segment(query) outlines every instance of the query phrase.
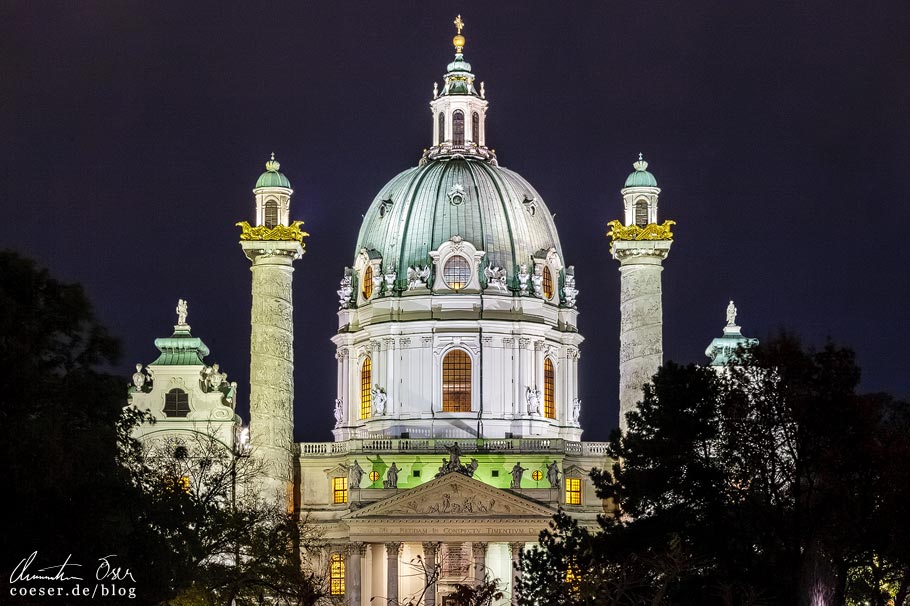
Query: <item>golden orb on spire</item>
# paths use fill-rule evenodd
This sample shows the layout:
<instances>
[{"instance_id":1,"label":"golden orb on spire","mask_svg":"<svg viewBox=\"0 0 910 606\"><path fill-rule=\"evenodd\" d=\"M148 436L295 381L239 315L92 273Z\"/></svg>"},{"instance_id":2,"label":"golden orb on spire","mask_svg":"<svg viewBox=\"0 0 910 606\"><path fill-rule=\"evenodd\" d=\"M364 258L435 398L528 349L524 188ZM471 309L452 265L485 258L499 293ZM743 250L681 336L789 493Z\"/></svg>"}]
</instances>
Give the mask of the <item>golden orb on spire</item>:
<instances>
[{"instance_id":1,"label":"golden orb on spire","mask_svg":"<svg viewBox=\"0 0 910 606\"><path fill-rule=\"evenodd\" d=\"M456 53L461 53L465 44L465 38L461 34L464 24L459 14L453 22L455 26L457 31L457 35L453 39L453 44L455 48Z\"/></svg>"}]
</instances>

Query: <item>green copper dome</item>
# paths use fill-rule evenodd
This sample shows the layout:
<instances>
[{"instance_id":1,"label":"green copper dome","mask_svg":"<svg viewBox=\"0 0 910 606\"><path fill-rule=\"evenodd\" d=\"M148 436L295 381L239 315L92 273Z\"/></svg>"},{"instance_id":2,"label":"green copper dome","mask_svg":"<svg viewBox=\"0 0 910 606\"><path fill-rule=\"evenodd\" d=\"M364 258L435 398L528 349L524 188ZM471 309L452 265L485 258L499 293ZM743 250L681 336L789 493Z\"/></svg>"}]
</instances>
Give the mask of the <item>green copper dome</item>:
<instances>
[{"instance_id":1,"label":"green copper dome","mask_svg":"<svg viewBox=\"0 0 910 606\"><path fill-rule=\"evenodd\" d=\"M657 181L653 174L647 171L648 162L644 161L641 154L639 154L639 160L633 164L635 171L628 176L623 187L658 187Z\"/></svg>"},{"instance_id":2,"label":"green copper dome","mask_svg":"<svg viewBox=\"0 0 910 606\"><path fill-rule=\"evenodd\" d=\"M277 187L291 189L291 184L285 175L279 171L280 163L276 161L274 153L271 153L271 160L266 163L266 171L260 175L254 188Z\"/></svg>"},{"instance_id":3,"label":"green copper dome","mask_svg":"<svg viewBox=\"0 0 910 606\"><path fill-rule=\"evenodd\" d=\"M538 193L523 177L512 171L485 160L468 157L455 156L424 162L397 175L382 188L365 215L355 249L355 256L363 249L381 254L384 272L394 266L401 282L409 266L433 266L429 253L456 235L487 253L481 266L504 267L510 284L516 285L520 266L524 264L533 270L532 255L543 255L553 247L564 262L557 232L551 213Z\"/></svg>"}]
</instances>

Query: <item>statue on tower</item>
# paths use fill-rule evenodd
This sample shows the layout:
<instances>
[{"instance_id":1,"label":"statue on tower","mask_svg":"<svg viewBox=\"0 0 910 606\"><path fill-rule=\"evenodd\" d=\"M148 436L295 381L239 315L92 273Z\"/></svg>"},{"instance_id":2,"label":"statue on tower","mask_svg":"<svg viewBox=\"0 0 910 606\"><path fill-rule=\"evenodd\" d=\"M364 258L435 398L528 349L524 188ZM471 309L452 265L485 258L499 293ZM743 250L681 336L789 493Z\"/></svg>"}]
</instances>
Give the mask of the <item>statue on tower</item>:
<instances>
[{"instance_id":1,"label":"statue on tower","mask_svg":"<svg viewBox=\"0 0 910 606\"><path fill-rule=\"evenodd\" d=\"M735 306L733 301L731 300L728 305L726 311L727 326L735 326L736 324L737 309Z\"/></svg>"},{"instance_id":2,"label":"statue on tower","mask_svg":"<svg viewBox=\"0 0 910 606\"><path fill-rule=\"evenodd\" d=\"M182 299L178 299L176 311L178 318L178 326L185 326L187 325L186 321L188 313L188 308L187 301Z\"/></svg>"}]
</instances>

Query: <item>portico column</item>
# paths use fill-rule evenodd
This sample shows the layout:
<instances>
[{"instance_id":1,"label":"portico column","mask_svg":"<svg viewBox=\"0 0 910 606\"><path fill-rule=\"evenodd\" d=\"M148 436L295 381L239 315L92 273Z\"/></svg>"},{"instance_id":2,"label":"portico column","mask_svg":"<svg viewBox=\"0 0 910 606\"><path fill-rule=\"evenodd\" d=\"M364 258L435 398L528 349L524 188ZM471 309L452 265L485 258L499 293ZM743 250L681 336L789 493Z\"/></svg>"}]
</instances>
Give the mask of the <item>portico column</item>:
<instances>
[{"instance_id":1,"label":"portico column","mask_svg":"<svg viewBox=\"0 0 910 606\"><path fill-rule=\"evenodd\" d=\"M511 604L514 606L518 604L517 588L520 577L520 570L519 566L520 558L520 553L525 543L516 543L514 542L509 544L511 550L512 568L511 580L510 584L511 590Z\"/></svg>"},{"instance_id":2,"label":"portico column","mask_svg":"<svg viewBox=\"0 0 910 606\"><path fill-rule=\"evenodd\" d=\"M472 547L474 562L474 578L477 583L482 583L485 577L485 568L486 570L485 558L487 543L479 542L473 542Z\"/></svg>"},{"instance_id":3,"label":"portico column","mask_svg":"<svg viewBox=\"0 0 910 606\"><path fill-rule=\"evenodd\" d=\"M386 597L389 604L398 604L399 595L398 578L398 565L399 553L402 543L398 542L391 542L385 544L387 552L387 586Z\"/></svg>"},{"instance_id":4,"label":"portico column","mask_svg":"<svg viewBox=\"0 0 910 606\"><path fill-rule=\"evenodd\" d=\"M352 543L349 547L349 555L348 559L349 563L348 570L346 571L348 604L351 606L361 606L361 594L362 580L361 576L362 562L362 557L366 551L366 543Z\"/></svg>"},{"instance_id":5,"label":"portico column","mask_svg":"<svg viewBox=\"0 0 910 606\"><path fill-rule=\"evenodd\" d=\"M427 588L424 597L424 606L435 606L436 578L436 564L437 552L440 542L423 542L423 553L424 565L426 573Z\"/></svg>"}]
</instances>

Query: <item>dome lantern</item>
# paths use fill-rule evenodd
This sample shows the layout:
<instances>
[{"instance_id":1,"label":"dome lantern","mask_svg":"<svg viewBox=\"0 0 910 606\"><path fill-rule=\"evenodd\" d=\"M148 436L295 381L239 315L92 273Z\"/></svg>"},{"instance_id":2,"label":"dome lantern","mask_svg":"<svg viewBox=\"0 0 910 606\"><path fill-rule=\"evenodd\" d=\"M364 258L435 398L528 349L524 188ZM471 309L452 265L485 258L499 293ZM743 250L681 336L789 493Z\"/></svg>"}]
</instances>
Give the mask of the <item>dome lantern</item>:
<instances>
[{"instance_id":1,"label":"dome lantern","mask_svg":"<svg viewBox=\"0 0 910 606\"><path fill-rule=\"evenodd\" d=\"M275 155L273 151L270 158L265 165L266 171L260 175L253 190L256 202L256 226L265 226L271 229L278 225L289 226L289 210L290 198L293 193L290 182L284 174L279 171L281 164L275 159Z\"/></svg>"}]
</instances>

